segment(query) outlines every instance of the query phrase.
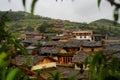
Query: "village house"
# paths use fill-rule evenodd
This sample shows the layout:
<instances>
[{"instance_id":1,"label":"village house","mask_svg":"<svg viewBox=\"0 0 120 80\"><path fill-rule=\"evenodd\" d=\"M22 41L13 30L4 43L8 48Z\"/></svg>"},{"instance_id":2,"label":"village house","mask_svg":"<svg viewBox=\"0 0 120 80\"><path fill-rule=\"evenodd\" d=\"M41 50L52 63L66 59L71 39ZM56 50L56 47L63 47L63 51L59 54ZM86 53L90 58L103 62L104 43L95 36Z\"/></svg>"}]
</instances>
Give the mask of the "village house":
<instances>
[{"instance_id":1,"label":"village house","mask_svg":"<svg viewBox=\"0 0 120 80\"><path fill-rule=\"evenodd\" d=\"M36 39L42 39L43 37L43 33L35 32L26 32L25 35L25 39L35 38Z\"/></svg>"},{"instance_id":2,"label":"village house","mask_svg":"<svg viewBox=\"0 0 120 80\"><path fill-rule=\"evenodd\" d=\"M119 36L117 37L109 37L106 39L102 40L104 49L103 49L105 53L110 54L114 53L118 53L120 55L119 53L120 49L120 37Z\"/></svg>"},{"instance_id":3,"label":"village house","mask_svg":"<svg viewBox=\"0 0 120 80\"><path fill-rule=\"evenodd\" d=\"M64 31L65 30L64 26L62 22L59 22L55 24L53 28L53 30L60 30Z\"/></svg>"},{"instance_id":4,"label":"village house","mask_svg":"<svg viewBox=\"0 0 120 80\"><path fill-rule=\"evenodd\" d=\"M52 39L53 41L57 41L66 42L73 39L73 36L56 36L52 37Z\"/></svg>"},{"instance_id":5,"label":"village house","mask_svg":"<svg viewBox=\"0 0 120 80\"><path fill-rule=\"evenodd\" d=\"M39 43L41 39L31 38L23 40L20 42L23 46L25 46L26 47L31 45L35 45Z\"/></svg>"},{"instance_id":6,"label":"village house","mask_svg":"<svg viewBox=\"0 0 120 80\"><path fill-rule=\"evenodd\" d=\"M86 31L81 30L77 31L73 31L72 34L75 38L75 39L80 40L87 40L91 41L92 39L93 32L91 31Z\"/></svg>"},{"instance_id":7,"label":"village house","mask_svg":"<svg viewBox=\"0 0 120 80\"><path fill-rule=\"evenodd\" d=\"M38 32L26 32L26 39L30 38L34 38L41 39L43 38L43 34Z\"/></svg>"},{"instance_id":8,"label":"village house","mask_svg":"<svg viewBox=\"0 0 120 80\"><path fill-rule=\"evenodd\" d=\"M43 43L43 47L51 47L63 45L63 43L59 41L47 41L47 43L46 41L44 45Z\"/></svg>"},{"instance_id":9,"label":"village house","mask_svg":"<svg viewBox=\"0 0 120 80\"><path fill-rule=\"evenodd\" d=\"M74 80L81 80L81 79L87 79L87 76L88 76L88 72L86 72L85 70L83 74L80 74L80 71L79 70L76 70L74 68L69 68L69 67L61 67L61 66L58 66L54 68L48 68L48 69L44 69L44 70L42 70L42 73L40 74L45 80L50 79L50 80L53 80L54 79L53 76L51 75L52 73L54 74L54 73L59 73L60 76L60 80L69 80L71 77L74 77ZM74 76L75 76L75 77ZM73 78L72 79L73 79Z\"/></svg>"},{"instance_id":10,"label":"village house","mask_svg":"<svg viewBox=\"0 0 120 80\"><path fill-rule=\"evenodd\" d=\"M82 41L78 40L70 40L66 42L63 42L63 45L59 45L61 48L62 46L62 48L57 56L58 58L58 63L61 65L68 65L68 66L72 65L72 59L74 54L78 51L79 51L82 43Z\"/></svg>"},{"instance_id":11,"label":"village house","mask_svg":"<svg viewBox=\"0 0 120 80\"><path fill-rule=\"evenodd\" d=\"M95 52L99 51L103 49L103 46L102 41L84 41L82 45L81 51L88 52Z\"/></svg>"},{"instance_id":12,"label":"village house","mask_svg":"<svg viewBox=\"0 0 120 80\"><path fill-rule=\"evenodd\" d=\"M17 65L21 65L25 66L26 65L32 69L30 70L36 70L48 68L56 67L56 60L53 59L49 57L44 56L32 55L22 56L24 55L18 55L15 59L15 61Z\"/></svg>"},{"instance_id":13,"label":"village house","mask_svg":"<svg viewBox=\"0 0 120 80\"><path fill-rule=\"evenodd\" d=\"M91 42L87 41L89 42L84 41L84 44L83 42L81 50L76 52L73 57L72 61L74 65L75 69L81 70L81 68L85 70L85 66L83 64L88 55L91 55L95 52L103 51L106 56L109 57L113 55L117 58L120 58L120 42L115 42L117 41L113 42L106 42L102 43L99 41L95 42Z\"/></svg>"},{"instance_id":14,"label":"village house","mask_svg":"<svg viewBox=\"0 0 120 80\"><path fill-rule=\"evenodd\" d=\"M62 64L66 65L64 64L68 65L66 64L72 64L72 58L75 53L80 50L81 44L82 42L79 40L73 40L65 42L57 41L49 41L44 44L43 47L41 47L39 51L40 53L40 55L49 56L54 57L55 59L55 56L58 61L58 64L62 65Z\"/></svg>"},{"instance_id":15,"label":"village house","mask_svg":"<svg viewBox=\"0 0 120 80\"><path fill-rule=\"evenodd\" d=\"M119 36L117 37L107 37L109 38L102 40L105 42L103 43L110 42L120 42L120 37Z\"/></svg>"},{"instance_id":16,"label":"village house","mask_svg":"<svg viewBox=\"0 0 120 80\"><path fill-rule=\"evenodd\" d=\"M110 54L115 54L113 55L119 54L119 56L115 56L118 57L120 57L120 46L120 42L106 42L104 45L104 49L103 49L105 53L109 55Z\"/></svg>"},{"instance_id":17,"label":"village house","mask_svg":"<svg viewBox=\"0 0 120 80\"><path fill-rule=\"evenodd\" d=\"M41 47L39 50L40 53L39 54L43 56L45 56L56 57L59 52L60 52L61 48L57 47Z\"/></svg>"},{"instance_id":18,"label":"village house","mask_svg":"<svg viewBox=\"0 0 120 80\"><path fill-rule=\"evenodd\" d=\"M92 39L94 41L99 41L106 40L107 39L107 35L97 34L93 34Z\"/></svg>"},{"instance_id":19,"label":"village house","mask_svg":"<svg viewBox=\"0 0 120 80\"><path fill-rule=\"evenodd\" d=\"M72 61L74 64L74 68L78 70L80 70L82 68L85 70L86 69L84 65L83 64L88 55L92 54L87 52L81 51L79 51L77 52L76 53L73 57Z\"/></svg>"},{"instance_id":20,"label":"village house","mask_svg":"<svg viewBox=\"0 0 120 80\"><path fill-rule=\"evenodd\" d=\"M83 41L77 40L72 40L65 42L63 46L63 49L66 50L67 53L75 53L80 50L81 44L82 46Z\"/></svg>"},{"instance_id":21,"label":"village house","mask_svg":"<svg viewBox=\"0 0 120 80\"><path fill-rule=\"evenodd\" d=\"M49 56L57 60L58 60L57 56L62 48L63 43L62 43L58 41L47 41L39 50L39 55L48 56Z\"/></svg>"}]
</instances>

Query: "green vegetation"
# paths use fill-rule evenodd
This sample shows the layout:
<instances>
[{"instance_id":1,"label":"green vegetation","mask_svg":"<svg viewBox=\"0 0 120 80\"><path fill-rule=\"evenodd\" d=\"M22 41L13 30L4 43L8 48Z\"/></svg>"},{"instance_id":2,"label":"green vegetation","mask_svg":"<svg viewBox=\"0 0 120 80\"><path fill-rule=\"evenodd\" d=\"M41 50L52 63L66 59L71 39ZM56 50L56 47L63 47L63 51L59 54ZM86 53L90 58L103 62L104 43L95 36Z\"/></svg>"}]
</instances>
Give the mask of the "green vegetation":
<instances>
[{"instance_id":1,"label":"green vegetation","mask_svg":"<svg viewBox=\"0 0 120 80\"><path fill-rule=\"evenodd\" d=\"M88 56L88 58L86 58L85 62L86 68L88 65L89 71L88 69L89 75L88 73L89 77L88 75L88 80L120 80L120 59L115 57L114 54L107 54L109 55L104 54L101 50L100 52L95 53L91 56Z\"/></svg>"},{"instance_id":2,"label":"green vegetation","mask_svg":"<svg viewBox=\"0 0 120 80\"><path fill-rule=\"evenodd\" d=\"M92 31L93 30L94 33L97 33L106 35L106 34L110 36L120 36L120 32L119 34L120 30L120 24L119 23L115 24L114 25L114 21L109 20L105 19L100 19L102 20L99 20L89 23L89 27Z\"/></svg>"},{"instance_id":3,"label":"green vegetation","mask_svg":"<svg viewBox=\"0 0 120 80\"><path fill-rule=\"evenodd\" d=\"M19 80L25 78L23 77L27 77L28 76L19 69L21 68L16 67L13 62L14 58L19 54L17 54L18 50L21 54L26 54L27 52L23 46L18 43L17 42L16 38L13 36L11 32L7 29L7 25L5 23L9 20L6 15L7 14L5 14L1 16L0 21L0 77L1 75L0 80Z\"/></svg>"},{"instance_id":4,"label":"green vegetation","mask_svg":"<svg viewBox=\"0 0 120 80\"><path fill-rule=\"evenodd\" d=\"M36 28L39 32L52 33L57 33L55 32L57 31L53 30L54 24L55 24L60 21L60 20L59 20L51 19L46 17L36 16L34 18L32 17L31 19L30 14L31 13L21 12L23 11L20 11L16 12L8 12L7 15L14 16L15 16L15 15L19 17L12 17L6 16L8 17L12 19L13 19L13 21L7 22L7 27L8 25L9 29L15 32L21 29L25 29L27 31L33 31L33 27L34 29ZM61 20L62 21L66 30L92 30L94 33L99 34L103 34L107 35L106 34L110 36L120 36L120 25L119 23L115 24L114 25L114 21L106 19L99 19L101 20L97 20L90 23L89 24L87 23L71 22L67 20ZM0 14L6 13L4 12L0 12ZM25 16L26 13L29 16ZM15 21L16 20L18 21Z\"/></svg>"}]
</instances>

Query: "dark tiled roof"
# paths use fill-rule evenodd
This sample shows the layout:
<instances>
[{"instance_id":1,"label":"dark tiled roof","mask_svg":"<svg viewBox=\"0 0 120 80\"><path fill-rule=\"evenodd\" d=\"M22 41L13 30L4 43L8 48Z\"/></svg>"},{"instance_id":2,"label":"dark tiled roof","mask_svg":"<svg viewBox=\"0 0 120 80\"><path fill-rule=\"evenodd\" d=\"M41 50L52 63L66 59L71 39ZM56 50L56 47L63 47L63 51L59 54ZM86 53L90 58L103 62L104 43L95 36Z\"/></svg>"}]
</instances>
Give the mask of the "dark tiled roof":
<instances>
[{"instance_id":1,"label":"dark tiled roof","mask_svg":"<svg viewBox=\"0 0 120 80\"><path fill-rule=\"evenodd\" d=\"M49 53L56 54L60 52L61 48L57 47L44 47L40 48L40 53L44 54L45 53Z\"/></svg>"},{"instance_id":2,"label":"dark tiled roof","mask_svg":"<svg viewBox=\"0 0 120 80\"><path fill-rule=\"evenodd\" d=\"M63 47L80 47L82 45L82 41L78 40L73 40L71 41L65 42Z\"/></svg>"},{"instance_id":3,"label":"dark tiled roof","mask_svg":"<svg viewBox=\"0 0 120 80\"><path fill-rule=\"evenodd\" d=\"M120 52L115 54L114 55L114 56L120 59Z\"/></svg>"},{"instance_id":4,"label":"dark tiled roof","mask_svg":"<svg viewBox=\"0 0 120 80\"><path fill-rule=\"evenodd\" d=\"M72 63L73 62L75 63L80 62L84 62L85 58L87 57L88 53L80 51L76 52L76 53L73 57Z\"/></svg>"},{"instance_id":5,"label":"dark tiled roof","mask_svg":"<svg viewBox=\"0 0 120 80\"><path fill-rule=\"evenodd\" d=\"M99 46L97 47L102 46L102 42L100 41L96 41L92 42L88 41L84 41L82 45L84 47L95 47Z\"/></svg>"},{"instance_id":6,"label":"dark tiled roof","mask_svg":"<svg viewBox=\"0 0 120 80\"><path fill-rule=\"evenodd\" d=\"M62 75L62 79L59 80L69 80L67 79L73 76L75 76L75 79L73 80L81 80L81 78L87 78L88 74L87 70L86 72L85 70L83 74L80 74L80 70L75 70L74 68L62 67L58 66L60 67L56 66L58 67L54 68L43 69L41 74L44 78L45 77L46 80L49 76L51 79L52 80L54 79L50 77L53 77L48 73L52 72L55 73L56 72L60 72Z\"/></svg>"},{"instance_id":7,"label":"dark tiled roof","mask_svg":"<svg viewBox=\"0 0 120 80\"><path fill-rule=\"evenodd\" d=\"M33 55L29 55L25 56L20 55L15 58L17 64L19 65L28 64L30 66L32 66L38 62L38 61L43 60L44 56Z\"/></svg>"},{"instance_id":8,"label":"dark tiled roof","mask_svg":"<svg viewBox=\"0 0 120 80\"><path fill-rule=\"evenodd\" d=\"M82 73L81 75L79 70L75 70L74 68L67 68L61 67L57 67L57 70L63 75L64 79L62 80L67 80L65 79L69 80L67 79L71 77L71 76L75 76L75 80L79 80L81 78L85 78L88 76L88 72L86 71L84 71L83 75ZM86 76L86 77L84 76L85 74Z\"/></svg>"},{"instance_id":9,"label":"dark tiled roof","mask_svg":"<svg viewBox=\"0 0 120 80\"><path fill-rule=\"evenodd\" d=\"M56 36L52 38L52 40L59 39L63 39L72 38L72 36Z\"/></svg>"},{"instance_id":10,"label":"dark tiled roof","mask_svg":"<svg viewBox=\"0 0 120 80\"><path fill-rule=\"evenodd\" d=\"M106 43L104 48L104 52L109 55L110 54L112 54L119 58L120 58L120 42L110 42Z\"/></svg>"},{"instance_id":11,"label":"dark tiled roof","mask_svg":"<svg viewBox=\"0 0 120 80\"><path fill-rule=\"evenodd\" d=\"M82 41L78 40L73 40L66 42L54 41L50 41L46 42L43 46L49 46L47 47L51 46L62 47L60 48L65 47L80 47L82 43Z\"/></svg>"},{"instance_id":12,"label":"dark tiled roof","mask_svg":"<svg viewBox=\"0 0 120 80\"><path fill-rule=\"evenodd\" d=\"M46 42L43 46L57 46L62 44L62 42L56 41L50 41Z\"/></svg>"},{"instance_id":13,"label":"dark tiled roof","mask_svg":"<svg viewBox=\"0 0 120 80\"><path fill-rule=\"evenodd\" d=\"M120 36L116 37L108 37L108 40L120 40Z\"/></svg>"},{"instance_id":14,"label":"dark tiled roof","mask_svg":"<svg viewBox=\"0 0 120 80\"><path fill-rule=\"evenodd\" d=\"M105 45L108 46L119 45L120 45L120 42L106 42Z\"/></svg>"},{"instance_id":15,"label":"dark tiled roof","mask_svg":"<svg viewBox=\"0 0 120 80\"><path fill-rule=\"evenodd\" d=\"M120 42L107 42L109 43L105 43L104 48L105 51L108 52L115 52L120 51Z\"/></svg>"},{"instance_id":16,"label":"dark tiled roof","mask_svg":"<svg viewBox=\"0 0 120 80\"><path fill-rule=\"evenodd\" d=\"M105 36L107 35L99 34L93 34L93 36Z\"/></svg>"},{"instance_id":17,"label":"dark tiled roof","mask_svg":"<svg viewBox=\"0 0 120 80\"><path fill-rule=\"evenodd\" d=\"M20 42L25 43L38 43L36 42L40 41L40 39L34 38L29 38L31 39L27 39Z\"/></svg>"}]
</instances>

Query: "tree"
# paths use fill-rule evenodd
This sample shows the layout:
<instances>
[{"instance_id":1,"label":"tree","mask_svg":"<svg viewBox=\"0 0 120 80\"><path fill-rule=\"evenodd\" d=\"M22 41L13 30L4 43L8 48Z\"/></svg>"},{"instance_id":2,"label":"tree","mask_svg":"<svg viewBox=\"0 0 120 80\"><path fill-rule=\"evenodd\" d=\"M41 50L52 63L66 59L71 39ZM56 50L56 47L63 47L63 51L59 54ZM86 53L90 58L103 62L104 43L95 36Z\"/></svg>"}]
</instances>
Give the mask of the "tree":
<instances>
[{"instance_id":1,"label":"tree","mask_svg":"<svg viewBox=\"0 0 120 80\"><path fill-rule=\"evenodd\" d=\"M11 26L10 25L9 30L16 31L22 28L22 26L17 24L15 24Z\"/></svg>"},{"instance_id":2,"label":"tree","mask_svg":"<svg viewBox=\"0 0 120 80\"><path fill-rule=\"evenodd\" d=\"M53 24L50 24L46 22L43 22L42 25L39 26L37 30L40 32L45 33L47 30L48 29L53 27Z\"/></svg>"},{"instance_id":3,"label":"tree","mask_svg":"<svg viewBox=\"0 0 120 80\"><path fill-rule=\"evenodd\" d=\"M44 33L46 30L47 26L48 26L46 22L43 22L42 25L39 26L37 30L42 33Z\"/></svg>"},{"instance_id":4,"label":"tree","mask_svg":"<svg viewBox=\"0 0 120 80\"><path fill-rule=\"evenodd\" d=\"M33 32L34 32L34 28L33 28L30 26L29 25L26 29L26 31Z\"/></svg>"}]
</instances>

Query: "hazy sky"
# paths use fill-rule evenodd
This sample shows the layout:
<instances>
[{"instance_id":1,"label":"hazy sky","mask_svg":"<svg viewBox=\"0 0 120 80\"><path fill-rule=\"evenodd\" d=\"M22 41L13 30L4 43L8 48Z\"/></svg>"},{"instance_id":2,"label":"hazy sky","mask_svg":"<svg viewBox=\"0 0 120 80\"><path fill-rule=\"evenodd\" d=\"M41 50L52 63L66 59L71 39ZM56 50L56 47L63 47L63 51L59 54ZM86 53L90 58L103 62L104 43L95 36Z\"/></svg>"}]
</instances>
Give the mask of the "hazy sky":
<instances>
[{"instance_id":1,"label":"hazy sky","mask_svg":"<svg viewBox=\"0 0 120 80\"><path fill-rule=\"evenodd\" d=\"M74 0L72 3L72 0L63 0L63 2L60 1L62 0L58 0L58 2L55 1L57 0L38 0L38 1L35 8L35 14L39 15L53 18L58 19L68 20L80 22L89 22L99 19L104 18L109 19L113 19L113 9L110 5L106 0L102 0L102 3L99 9L97 6L97 0ZM10 4L8 1L9 0L1 0L0 3L0 9L1 11L13 9L11 10L16 11L22 10L23 11L24 9L22 5L22 0L11 0ZM27 0L27 10L29 13L30 9L31 0Z\"/></svg>"}]
</instances>

